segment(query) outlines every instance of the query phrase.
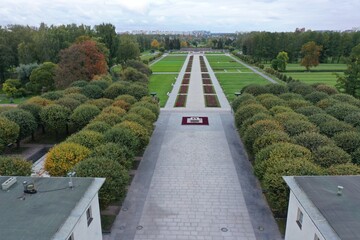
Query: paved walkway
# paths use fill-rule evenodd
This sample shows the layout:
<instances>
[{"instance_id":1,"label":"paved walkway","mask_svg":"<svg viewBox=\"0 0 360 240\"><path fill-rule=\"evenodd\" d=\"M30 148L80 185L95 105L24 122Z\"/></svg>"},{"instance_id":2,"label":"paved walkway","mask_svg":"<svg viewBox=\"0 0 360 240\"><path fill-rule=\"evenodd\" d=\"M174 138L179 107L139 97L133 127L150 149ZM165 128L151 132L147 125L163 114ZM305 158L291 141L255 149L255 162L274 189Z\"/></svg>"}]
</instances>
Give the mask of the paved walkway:
<instances>
[{"instance_id":1,"label":"paved walkway","mask_svg":"<svg viewBox=\"0 0 360 240\"><path fill-rule=\"evenodd\" d=\"M270 77L259 71L253 67L240 60L233 56L229 54L225 54L230 57L234 60L250 69L257 74L261 76L272 83L277 84L279 83Z\"/></svg>"},{"instance_id":2,"label":"paved walkway","mask_svg":"<svg viewBox=\"0 0 360 240\"><path fill-rule=\"evenodd\" d=\"M209 72L220 102L222 108L207 108L199 104L192 108L192 104L196 104L195 100L203 96L197 81L201 81L198 58L195 54L193 63L191 85L189 89L188 108L172 108L173 104L162 110L150 142L134 178L122 208L109 235L104 235L104 240L122 239L127 240L173 239L236 240L277 240L281 238L271 213L263 198L258 183L252 173L252 168L245 151L234 126L233 116L225 97L221 97L222 91L213 72ZM183 116L205 116L209 118L209 126L182 126L181 121ZM169 100L177 94L178 88L174 87L175 92L171 94ZM179 75L180 82L184 72ZM191 93L191 88L198 89ZM209 70L212 70L205 59Z\"/></svg>"}]
</instances>

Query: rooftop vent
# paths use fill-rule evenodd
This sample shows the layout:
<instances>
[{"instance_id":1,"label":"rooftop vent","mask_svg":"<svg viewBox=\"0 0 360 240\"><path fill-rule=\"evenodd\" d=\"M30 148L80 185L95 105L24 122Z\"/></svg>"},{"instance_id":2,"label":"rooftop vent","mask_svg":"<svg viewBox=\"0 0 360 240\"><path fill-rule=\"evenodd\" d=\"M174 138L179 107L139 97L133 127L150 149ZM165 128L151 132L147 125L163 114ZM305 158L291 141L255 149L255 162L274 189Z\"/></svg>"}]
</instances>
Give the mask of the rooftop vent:
<instances>
[{"instance_id":1,"label":"rooftop vent","mask_svg":"<svg viewBox=\"0 0 360 240\"><path fill-rule=\"evenodd\" d=\"M342 195L343 187L344 186L338 186L337 189L338 187L337 195L340 196Z\"/></svg>"},{"instance_id":2,"label":"rooftop vent","mask_svg":"<svg viewBox=\"0 0 360 240\"><path fill-rule=\"evenodd\" d=\"M27 183L27 181L24 181L23 183L24 189L24 193L31 194L33 194L37 193L37 189L36 191L34 183Z\"/></svg>"},{"instance_id":3,"label":"rooftop vent","mask_svg":"<svg viewBox=\"0 0 360 240\"><path fill-rule=\"evenodd\" d=\"M7 190L14 184L18 181L17 180L16 177L11 177L8 179L3 183L2 184L2 190L6 191Z\"/></svg>"}]
</instances>

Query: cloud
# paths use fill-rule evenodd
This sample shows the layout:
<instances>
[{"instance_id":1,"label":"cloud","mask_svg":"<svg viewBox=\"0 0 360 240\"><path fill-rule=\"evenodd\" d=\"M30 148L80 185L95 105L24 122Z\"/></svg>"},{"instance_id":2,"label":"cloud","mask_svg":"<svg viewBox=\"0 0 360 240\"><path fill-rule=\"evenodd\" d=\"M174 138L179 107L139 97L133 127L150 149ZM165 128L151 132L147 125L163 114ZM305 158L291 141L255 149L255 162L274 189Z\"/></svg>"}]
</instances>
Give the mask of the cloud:
<instances>
[{"instance_id":1,"label":"cloud","mask_svg":"<svg viewBox=\"0 0 360 240\"><path fill-rule=\"evenodd\" d=\"M67 24L72 23L94 25L104 22L111 22L117 27L117 31L122 31L136 29L153 30L157 29L170 30L197 30L202 29L217 32L226 32L260 30L277 31L292 31L297 27L304 27L314 29L345 30L354 27L359 27L360 17L357 10L360 9L360 0L344 0L340 3L334 0L313 0L309 1L299 0L249 0L200 0L196 1L190 0L81 0L54 0L50 1L40 0L33 1L23 0L0 0L0 25L19 24L37 26L42 22L49 24Z\"/></svg>"}]
</instances>

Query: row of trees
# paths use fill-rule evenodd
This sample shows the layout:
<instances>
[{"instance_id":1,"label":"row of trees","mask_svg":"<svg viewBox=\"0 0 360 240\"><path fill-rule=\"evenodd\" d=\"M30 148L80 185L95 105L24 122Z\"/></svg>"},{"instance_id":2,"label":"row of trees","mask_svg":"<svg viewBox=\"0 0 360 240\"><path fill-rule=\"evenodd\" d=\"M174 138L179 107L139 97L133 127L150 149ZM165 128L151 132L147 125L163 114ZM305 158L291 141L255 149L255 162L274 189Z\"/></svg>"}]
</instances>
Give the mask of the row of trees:
<instances>
[{"instance_id":1,"label":"row of trees","mask_svg":"<svg viewBox=\"0 0 360 240\"><path fill-rule=\"evenodd\" d=\"M254 85L249 85L242 90L242 95L234 100L232 106L235 112L235 119L237 127L251 159L253 160L255 173L261 182L266 191L270 204L276 212L282 215L286 214L289 190L281 177L285 175L345 175L360 174L360 100L346 94L339 93L335 88L320 84L309 85L298 82L292 82L286 85L271 84L266 86Z\"/></svg>"},{"instance_id":2,"label":"row of trees","mask_svg":"<svg viewBox=\"0 0 360 240\"><path fill-rule=\"evenodd\" d=\"M27 64L48 62L52 62L56 64L61 61L61 50L68 48L73 44L86 40L94 40L102 51L104 53L107 65L111 66L120 63L124 63L131 55L131 58L138 58L140 53L139 46L135 37L128 35L118 35L115 30L115 26L111 24L104 24L96 25L93 29L89 26L71 24L73 25L48 26L43 23L38 28L18 25L12 25L5 27L0 27L0 82L3 82L9 75L9 71L11 74L13 68L22 64Z\"/></svg>"},{"instance_id":3,"label":"row of trees","mask_svg":"<svg viewBox=\"0 0 360 240\"><path fill-rule=\"evenodd\" d=\"M337 63L350 56L352 48L360 43L360 32L342 32L326 31L324 32L310 31L304 32L255 32L238 34L235 44L234 42L235 47L242 50L243 54L252 56L257 61L270 61L275 58L279 52L284 51L288 53L289 58L289 62L297 63L302 58L301 49L304 44L313 41L319 46L323 46L320 52L319 61L322 63L328 62Z\"/></svg>"}]
</instances>

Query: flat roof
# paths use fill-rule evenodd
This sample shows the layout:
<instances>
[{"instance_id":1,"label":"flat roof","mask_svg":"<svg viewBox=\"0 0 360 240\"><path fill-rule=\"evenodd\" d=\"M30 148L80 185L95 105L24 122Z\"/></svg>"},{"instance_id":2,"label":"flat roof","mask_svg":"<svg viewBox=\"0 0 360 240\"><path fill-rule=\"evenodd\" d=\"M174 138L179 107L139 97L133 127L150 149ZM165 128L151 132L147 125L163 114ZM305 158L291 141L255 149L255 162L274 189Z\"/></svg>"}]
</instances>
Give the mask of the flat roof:
<instances>
[{"instance_id":1,"label":"flat roof","mask_svg":"<svg viewBox=\"0 0 360 240\"><path fill-rule=\"evenodd\" d=\"M0 230L1 236L5 236L9 240L31 240L50 239L68 222L72 212L83 199L83 197L88 191L96 180L95 178L72 178L74 187L69 189L69 178L65 177L63 178L53 177L49 178L37 177L17 177L17 182L7 191L0 190ZM25 194L23 184L24 180L30 183L34 183L37 193L33 194ZM10 177L0 176L0 184L4 182ZM96 191L92 191L94 197L104 180L102 180ZM81 207L84 208L83 203Z\"/></svg>"},{"instance_id":2,"label":"flat roof","mask_svg":"<svg viewBox=\"0 0 360 240\"><path fill-rule=\"evenodd\" d=\"M302 191L297 193L299 200L305 196L298 196L303 193L313 204L325 219L328 224L341 240L349 240L360 239L360 176L297 176L293 178ZM343 188L341 196L337 194L338 186L342 186ZM324 224L319 221L314 221L315 224L319 223L319 225ZM327 233L331 234L331 231L325 231L325 236ZM318 227L319 230L324 229L323 226ZM304 210L312 212L311 209ZM288 185L293 189L293 186ZM310 206L305 204L308 208ZM288 184L287 178L285 179Z\"/></svg>"}]
</instances>

